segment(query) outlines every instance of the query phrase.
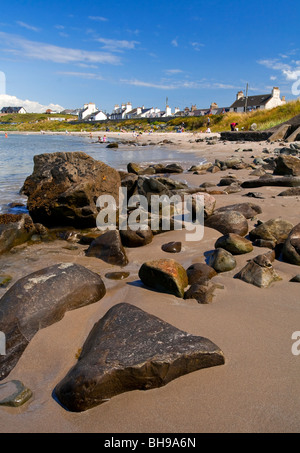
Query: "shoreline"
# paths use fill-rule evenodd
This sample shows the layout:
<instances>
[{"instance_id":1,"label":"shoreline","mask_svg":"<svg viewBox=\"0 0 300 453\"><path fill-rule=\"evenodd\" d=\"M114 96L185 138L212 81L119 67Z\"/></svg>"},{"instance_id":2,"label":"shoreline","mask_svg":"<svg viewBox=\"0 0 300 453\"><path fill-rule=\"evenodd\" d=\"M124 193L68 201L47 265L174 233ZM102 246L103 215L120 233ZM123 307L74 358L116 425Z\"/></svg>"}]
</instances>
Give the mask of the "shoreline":
<instances>
[{"instance_id":1,"label":"shoreline","mask_svg":"<svg viewBox=\"0 0 300 453\"><path fill-rule=\"evenodd\" d=\"M271 249L255 246L253 251L245 255L236 256L237 266L234 270L216 275L213 281L225 287L216 290L212 304L199 305L195 299L185 299L147 289L139 283L138 271L142 263L148 260L161 258L176 259L185 269L192 264L205 261L208 252L214 249L215 242L222 235L216 230L205 227L203 239L196 243L187 241L185 231L170 231L156 235L151 243L143 247L126 249L130 263L123 270L131 273L127 280L115 281L105 279L105 273L121 269L96 258L88 258L85 254L86 246L70 241L58 239L52 242L17 246L14 251L0 256L0 270L13 276L12 284L6 289L0 287L0 297L19 279L32 272L54 264L71 262L80 264L101 275L108 291L106 296L97 303L67 313L62 320L38 332L27 347L17 365L1 384L18 378L33 391L33 398L20 408L0 407L0 432L71 433L165 433L300 432L299 358L291 353L292 333L300 330L299 286L289 280L300 271L298 267L276 259L273 266L282 279L267 288L258 288L233 277L251 259ZM177 378L163 387L151 390L127 392L114 397L109 401L83 413L68 412L59 405L52 395L55 386L76 362L76 353L82 345L94 324L113 306L121 302L128 302L188 333L205 337L216 343L225 353L225 365L200 370ZM209 182L218 208L238 203L251 202L261 207L262 213L248 220L249 231L259 222L280 217L295 224L299 223L300 197L277 197L284 188L267 186L252 190L261 193L263 198L250 198L245 195L253 189L243 189L235 193L225 194L218 181L225 176L234 176L240 181L258 178L248 169L229 169L213 173L194 174L186 172L170 176L177 181L186 180L193 188ZM161 145L167 148L175 146L183 152L191 151L211 162L219 158L237 157L248 163L253 163L253 159L269 157L280 144L263 142L220 142L210 145L205 142L194 142L199 138L205 138L203 133L163 133L142 134L140 143L159 142L167 138L175 143ZM160 246L171 241L182 241L182 252L175 254L164 253ZM105 135L109 138L131 139L132 133L96 132L94 136ZM65 248L76 243L77 249Z\"/></svg>"}]
</instances>

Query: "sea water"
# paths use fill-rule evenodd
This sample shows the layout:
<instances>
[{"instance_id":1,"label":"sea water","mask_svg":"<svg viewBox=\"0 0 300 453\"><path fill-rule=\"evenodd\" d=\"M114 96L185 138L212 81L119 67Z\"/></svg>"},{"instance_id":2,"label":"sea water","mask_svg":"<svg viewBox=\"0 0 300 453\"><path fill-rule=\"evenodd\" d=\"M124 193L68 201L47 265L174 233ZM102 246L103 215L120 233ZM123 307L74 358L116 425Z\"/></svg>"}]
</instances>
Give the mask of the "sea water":
<instances>
[{"instance_id":1,"label":"sea water","mask_svg":"<svg viewBox=\"0 0 300 453\"><path fill-rule=\"evenodd\" d=\"M120 143L118 148L107 148L107 143L98 143L94 137L84 136L62 135L37 135L9 134L6 139L4 133L0 135L0 213L9 212L22 212L27 210L24 208L10 208L9 203L22 203L26 205L27 198L19 192L27 176L31 175L33 170L33 157L38 154L58 152L67 152L82 151L89 155L95 159L101 161L118 170L126 170L128 162L143 163L169 163L176 162L182 165L186 170L190 165L205 160L200 158L192 152L182 152L177 148L154 145L148 146L122 144ZM109 139L110 142L119 140Z\"/></svg>"}]
</instances>

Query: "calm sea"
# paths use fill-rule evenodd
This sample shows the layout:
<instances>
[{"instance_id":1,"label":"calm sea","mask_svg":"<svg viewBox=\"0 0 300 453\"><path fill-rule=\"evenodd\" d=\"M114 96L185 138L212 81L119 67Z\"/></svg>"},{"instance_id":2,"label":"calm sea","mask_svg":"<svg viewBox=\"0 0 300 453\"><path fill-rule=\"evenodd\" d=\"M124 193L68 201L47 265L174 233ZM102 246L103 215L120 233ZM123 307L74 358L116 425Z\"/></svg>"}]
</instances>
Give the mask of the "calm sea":
<instances>
[{"instance_id":1,"label":"calm sea","mask_svg":"<svg viewBox=\"0 0 300 453\"><path fill-rule=\"evenodd\" d=\"M18 194L27 176L31 174L33 170L33 157L38 154L62 151L68 152L73 151L83 151L97 160L99 160L119 170L124 170L129 162L144 163L156 163L161 162L165 163L176 162L180 163L184 168L188 168L191 164L203 160L191 152L181 152L177 149L155 146L132 146L119 144L119 148L106 149L107 144L95 143L95 138L67 135L9 135L6 139L4 133L0 133L0 212L17 212L18 209L11 210L7 205L12 202L18 202L26 204L26 197Z\"/></svg>"}]
</instances>

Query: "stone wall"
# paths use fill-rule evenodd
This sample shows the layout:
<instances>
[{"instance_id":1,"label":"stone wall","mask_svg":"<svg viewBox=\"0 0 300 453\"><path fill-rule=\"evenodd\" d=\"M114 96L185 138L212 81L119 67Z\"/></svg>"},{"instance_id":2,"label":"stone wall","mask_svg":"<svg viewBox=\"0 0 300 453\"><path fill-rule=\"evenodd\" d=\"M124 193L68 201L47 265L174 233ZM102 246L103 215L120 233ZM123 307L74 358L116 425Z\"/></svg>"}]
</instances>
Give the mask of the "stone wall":
<instances>
[{"instance_id":1,"label":"stone wall","mask_svg":"<svg viewBox=\"0 0 300 453\"><path fill-rule=\"evenodd\" d=\"M246 132L238 131L228 131L224 132L221 132L221 136L220 139L225 141L266 141L272 134L272 132L266 131L244 131Z\"/></svg>"}]
</instances>

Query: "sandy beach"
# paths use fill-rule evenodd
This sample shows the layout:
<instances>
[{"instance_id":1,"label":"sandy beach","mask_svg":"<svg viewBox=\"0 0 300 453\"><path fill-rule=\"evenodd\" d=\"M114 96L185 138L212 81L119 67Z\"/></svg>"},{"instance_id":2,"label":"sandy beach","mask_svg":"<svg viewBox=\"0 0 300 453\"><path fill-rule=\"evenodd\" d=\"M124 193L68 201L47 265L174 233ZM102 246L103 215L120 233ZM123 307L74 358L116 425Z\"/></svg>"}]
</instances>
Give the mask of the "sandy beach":
<instances>
[{"instance_id":1,"label":"sandy beach","mask_svg":"<svg viewBox=\"0 0 300 453\"><path fill-rule=\"evenodd\" d=\"M270 250L256 246L250 254L236 256L237 264L236 269L218 275L212 280L225 288L217 289L212 303L207 305L198 304L194 299L184 300L171 295L152 291L144 287L139 280L138 271L146 259L171 258L177 260L186 270L192 263L205 262L207 252L214 249L215 242L222 235L216 230L205 227L204 238L197 242L186 241L186 231L172 231L156 235L151 243L143 247L126 249L130 263L123 269L131 274L123 281L114 281L103 277L107 272L120 270L119 266L112 266L99 259L85 256L86 245L75 244L79 247L74 250L66 249L67 241L57 240L52 242L18 246L0 258L1 273L9 273L13 278L12 284L29 273L57 263L78 263L101 275L107 290L105 297L96 303L67 313L61 321L39 331L29 344L15 368L1 384L15 379L20 380L33 391L33 396L25 405L18 408L0 407L0 432L21 433L224 433L300 432L300 398L299 381L300 357L292 354L292 333L300 330L300 313L299 284L288 281L299 272L299 267L275 259L273 266L282 279L267 288L259 288L232 277L251 259ZM93 326L110 308L121 302L128 302L188 333L208 338L221 348L225 356L225 365L204 369L182 376L163 387L151 390L127 392L114 397L108 402L82 413L67 412L54 398L53 390L76 362L76 355ZM252 163L255 157L262 158L270 156L280 143L255 142L239 143L218 141L211 145L196 140L208 137L220 137L217 133L144 133L136 139L131 133L97 132L93 136L106 135L107 139L134 140L141 144L158 144L162 146L179 148L183 153L192 151L209 162L234 156L241 158L247 163ZM251 198L244 196L253 189L243 189L239 192L212 194L216 199L216 208L237 203L251 202L260 206L263 212L248 221L250 231L258 222L281 217L295 225L300 221L300 196L278 197L283 188L267 186L252 190L261 192L263 198ZM241 181L255 178L248 169L230 170L198 175L185 172L171 176L177 181L186 181L193 188L205 182L215 184L218 191L224 188L216 186L223 176L234 175ZM182 241L182 252L172 256L161 250L161 246L171 241ZM8 289L0 288L0 298Z\"/></svg>"}]
</instances>

